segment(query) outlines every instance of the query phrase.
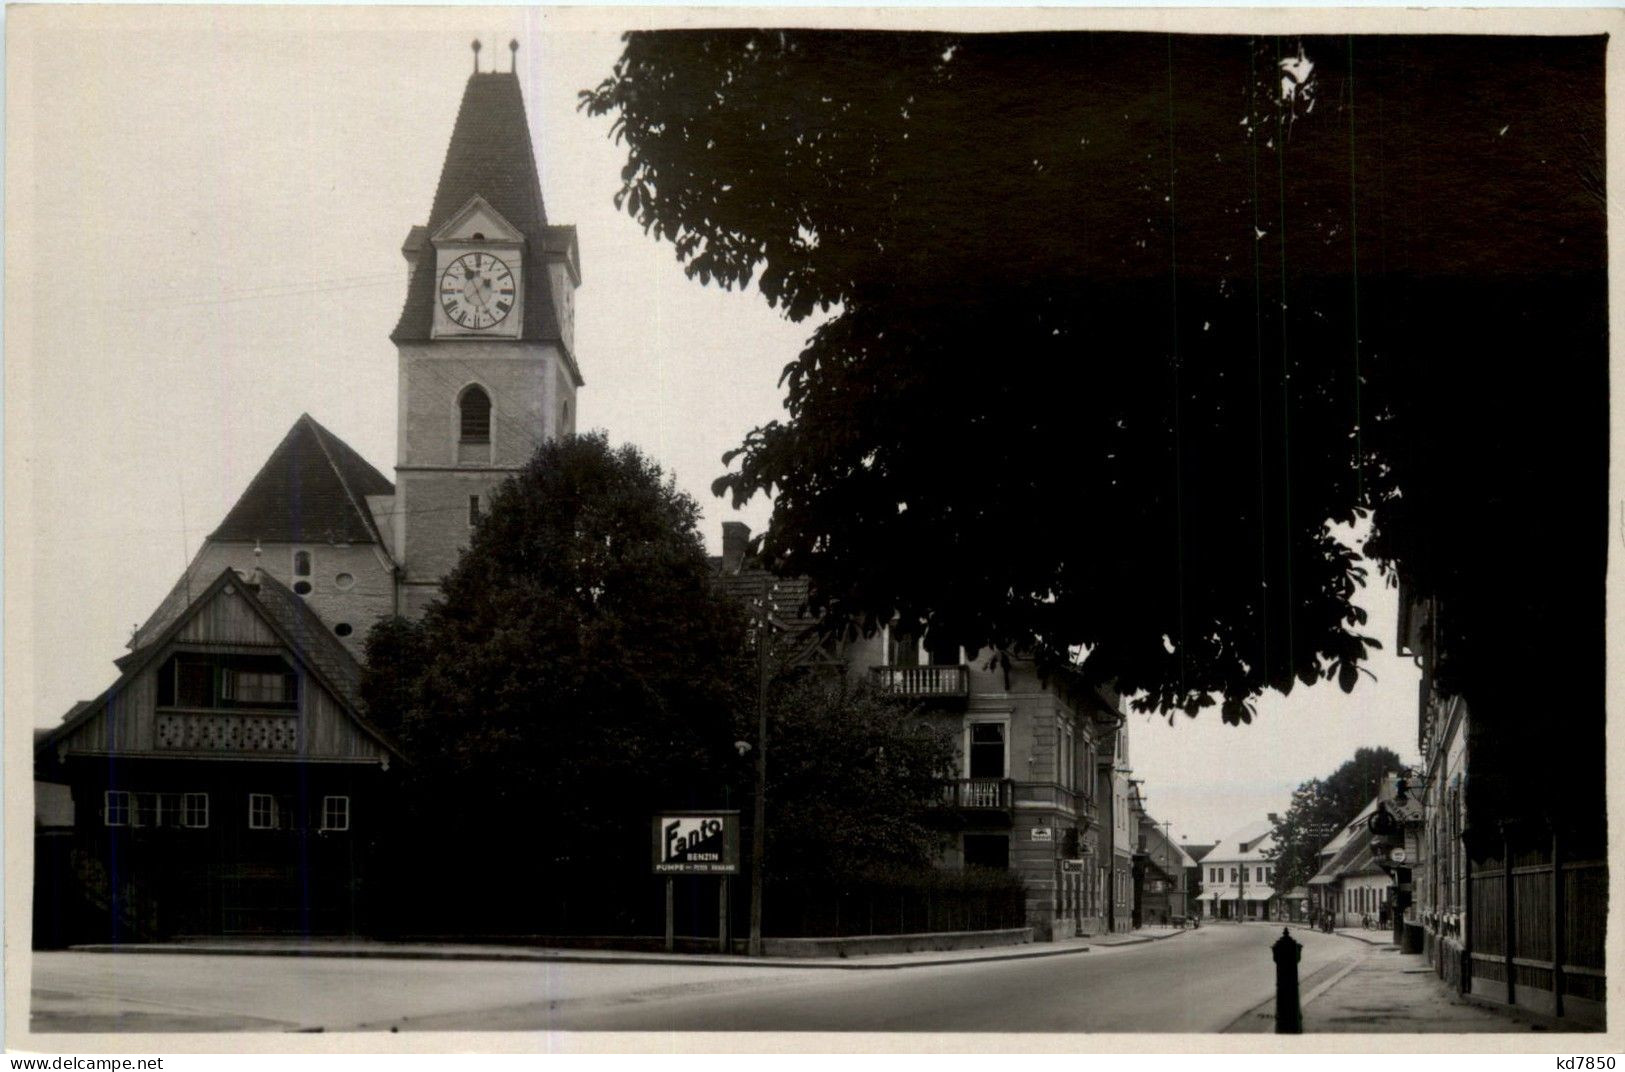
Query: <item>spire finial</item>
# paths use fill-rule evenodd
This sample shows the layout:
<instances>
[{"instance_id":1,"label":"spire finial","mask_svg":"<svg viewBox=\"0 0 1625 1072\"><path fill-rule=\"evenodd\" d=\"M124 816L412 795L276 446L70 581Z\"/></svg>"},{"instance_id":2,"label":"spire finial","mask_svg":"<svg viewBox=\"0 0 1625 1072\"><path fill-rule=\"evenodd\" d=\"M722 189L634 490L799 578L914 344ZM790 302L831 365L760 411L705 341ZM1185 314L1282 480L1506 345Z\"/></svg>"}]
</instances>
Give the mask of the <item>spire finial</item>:
<instances>
[{"instance_id":1,"label":"spire finial","mask_svg":"<svg viewBox=\"0 0 1625 1072\"><path fill-rule=\"evenodd\" d=\"M519 44L517 39L511 39L509 43L510 54L510 73L516 73L517 52L519 48Z\"/></svg>"},{"instance_id":2,"label":"spire finial","mask_svg":"<svg viewBox=\"0 0 1625 1072\"><path fill-rule=\"evenodd\" d=\"M472 45L474 68L474 73L479 73L479 53L481 50L481 43L477 38L473 40Z\"/></svg>"}]
</instances>

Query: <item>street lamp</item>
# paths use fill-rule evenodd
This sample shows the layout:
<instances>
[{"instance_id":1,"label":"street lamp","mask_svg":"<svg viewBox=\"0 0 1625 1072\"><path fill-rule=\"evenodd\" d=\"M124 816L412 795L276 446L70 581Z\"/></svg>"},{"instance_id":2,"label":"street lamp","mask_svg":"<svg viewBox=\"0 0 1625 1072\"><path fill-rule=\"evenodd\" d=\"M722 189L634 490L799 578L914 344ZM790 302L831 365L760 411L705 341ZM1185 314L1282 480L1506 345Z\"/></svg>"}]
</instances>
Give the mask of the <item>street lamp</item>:
<instances>
[{"instance_id":1,"label":"street lamp","mask_svg":"<svg viewBox=\"0 0 1625 1072\"><path fill-rule=\"evenodd\" d=\"M758 727L756 751L756 783L753 816L750 913L749 924L748 956L762 956L763 859L765 851L767 708L767 654L769 617L768 612L771 578L764 570L758 611L757 632L758 678Z\"/></svg>"}]
</instances>

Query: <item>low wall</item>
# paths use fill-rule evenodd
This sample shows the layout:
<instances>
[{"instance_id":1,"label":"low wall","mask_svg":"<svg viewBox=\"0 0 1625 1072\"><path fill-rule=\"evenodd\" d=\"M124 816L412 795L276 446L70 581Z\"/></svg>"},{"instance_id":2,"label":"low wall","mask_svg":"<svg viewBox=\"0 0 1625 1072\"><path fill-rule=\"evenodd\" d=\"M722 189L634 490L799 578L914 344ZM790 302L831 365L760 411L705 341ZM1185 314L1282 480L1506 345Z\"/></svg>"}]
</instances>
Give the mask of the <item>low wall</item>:
<instances>
[{"instance_id":1,"label":"low wall","mask_svg":"<svg viewBox=\"0 0 1625 1072\"><path fill-rule=\"evenodd\" d=\"M763 937L763 955L773 957L845 957L878 954L941 951L1023 945L1035 941L1032 927L995 930L815 938ZM651 936L580 936L526 935L522 936L413 936L406 941L530 946L539 948L605 950L656 953L665 951L664 938ZM706 954L722 952L715 937L675 936L674 948L677 953ZM746 938L734 938L731 953L744 956L749 949Z\"/></svg>"},{"instance_id":2,"label":"low wall","mask_svg":"<svg viewBox=\"0 0 1625 1072\"><path fill-rule=\"evenodd\" d=\"M878 954L957 950L1029 944L1033 941L1033 929L1024 927L999 930L819 938L763 938L763 953L767 956L790 957L842 957Z\"/></svg>"}]
</instances>

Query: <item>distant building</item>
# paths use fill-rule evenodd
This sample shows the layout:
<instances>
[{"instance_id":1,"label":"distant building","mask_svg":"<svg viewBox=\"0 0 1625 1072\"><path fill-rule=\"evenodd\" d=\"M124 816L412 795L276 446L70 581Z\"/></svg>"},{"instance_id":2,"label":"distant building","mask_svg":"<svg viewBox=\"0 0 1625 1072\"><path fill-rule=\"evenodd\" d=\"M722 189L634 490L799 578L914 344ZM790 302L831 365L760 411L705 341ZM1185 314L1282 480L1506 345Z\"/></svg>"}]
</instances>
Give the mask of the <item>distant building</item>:
<instances>
[{"instance_id":1,"label":"distant building","mask_svg":"<svg viewBox=\"0 0 1625 1072\"><path fill-rule=\"evenodd\" d=\"M1274 846L1273 825L1268 819L1253 822L1226 835L1202 859L1199 865L1203 880L1201 900L1203 918L1218 920L1262 920L1270 917L1273 898L1274 864L1269 855Z\"/></svg>"},{"instance_id":2,"label":"distant building","mask_svg":"<svg viewBox=\"0 0 1625 1072\"><path fill-rule=\"evenodd\" d=\"M1321 867L1308 883L1306 888L1315 891L1315 903L1321 914L1318 919L1329 915L1335 927L1357 927L1367 922L1375 925L1387 922L1386 909L1393 883L1390 874L1382 867L1374 848L1368 822L1379 800L1375 798L1319 852Z\"/></svg>"},{"instance_id":3,"label":"distant building","mask_svg":"<svg viewBox=\"0 0 1625 1072\"><path fill-rule=\"evenodd\" d=\"M1139 853L1140 921L1142 925L1163 925L1186 919L1191 913L1187 875L1198 866L1182 848L1171 840L1164 828L1148 815L1142 815L1139 822Z\"/></svg>"},{"instance_id":4,"label":"distant building","mask_svg":"<svg viewBox=\"0 0 1625 1072\"><path fill-rule=\"evenodd\" d=\"M1181 848L1191 862L1186 867L1187 904L1191 917L1200 917L1202 913L1201 897L1204 891L1204 881L1205 871L1201 864L1206 855L1213 849L1214 843L1193 843L1182 843Z\"/></svg>"}]
</instances>

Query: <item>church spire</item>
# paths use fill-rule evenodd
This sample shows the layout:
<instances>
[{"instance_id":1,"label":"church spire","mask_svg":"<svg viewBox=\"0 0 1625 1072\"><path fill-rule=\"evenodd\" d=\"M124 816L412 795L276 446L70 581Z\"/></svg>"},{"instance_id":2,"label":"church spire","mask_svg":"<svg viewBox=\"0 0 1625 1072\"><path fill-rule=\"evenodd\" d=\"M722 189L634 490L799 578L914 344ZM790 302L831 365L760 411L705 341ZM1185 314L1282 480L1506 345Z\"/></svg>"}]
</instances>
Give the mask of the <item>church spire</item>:
<instances>
[{"instance_id":1,"label":"church spire","mask_svg":"<svg viewBox=\"0 0 1625 1072\"><path fill-rule=\"evenodd\" d=\"M572 275L578 276L573 228L549 227L525 107L517 72L474 71L467 81L424 234L431 237L478 197L523 236L523 340L568 344L567 332L562 331L547 264L563 259L569 261ZM396 343L430 338L434 307L434 251L420 239L406 302L392 337Z\"/></svg>"}]
</instances>

